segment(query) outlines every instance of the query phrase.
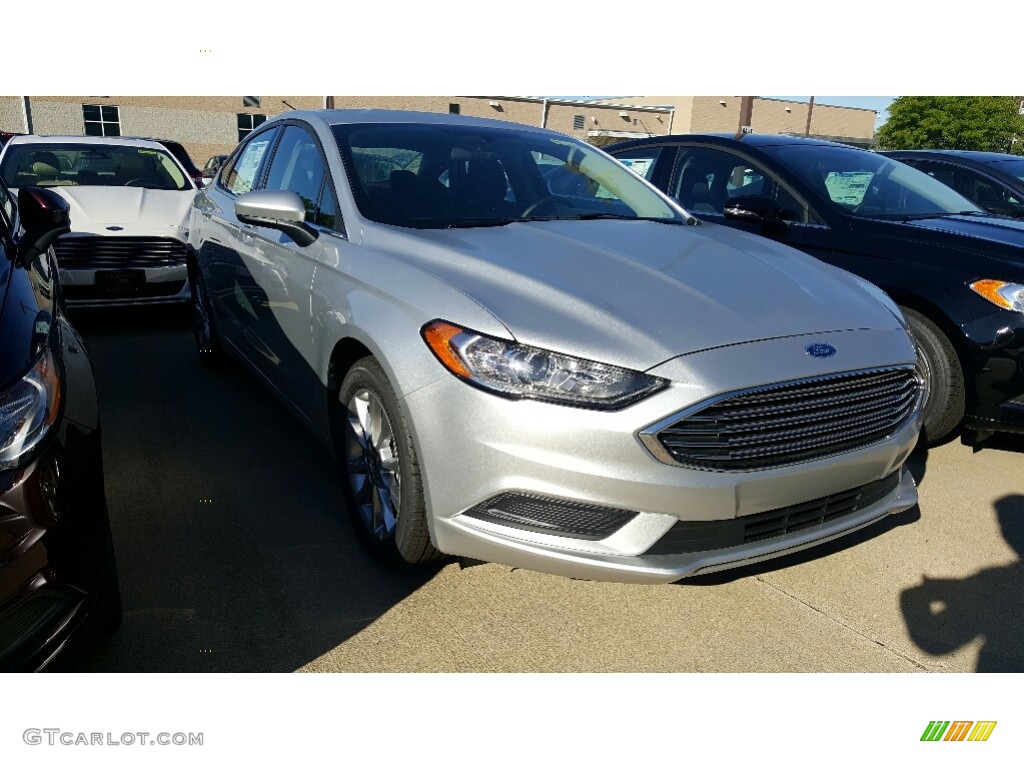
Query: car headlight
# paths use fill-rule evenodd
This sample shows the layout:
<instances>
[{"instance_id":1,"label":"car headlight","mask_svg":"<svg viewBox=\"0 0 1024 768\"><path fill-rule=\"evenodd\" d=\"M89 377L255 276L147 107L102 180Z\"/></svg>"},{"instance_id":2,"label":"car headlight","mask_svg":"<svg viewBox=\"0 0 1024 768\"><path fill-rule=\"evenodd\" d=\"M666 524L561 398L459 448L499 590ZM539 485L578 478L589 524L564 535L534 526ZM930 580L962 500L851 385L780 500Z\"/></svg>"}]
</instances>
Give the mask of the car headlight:
<instances>
[{"instance_id":1,"label":"car headlight","mask_svg":"<svg viewBox=\"0 0 1024 768\"><path fill-rule=\"evenodd\" d=\"M571 406L610 410L621 408L668 386L667 380L616 366L574 357L488 336L441 321L435 321L422 328L423 339L444 367L458 377L485 390L505 397L537 399Z\"/></svg>"},{"instance_id":2,"label":"car headlight","mask_svg":"<svg viewBox=\"0 0 1024 768\"><path fill-rule=\"evenodd\" d=\"M985 279L971 283L969 287L978 294L990 302L1003 309L1024 313L1024 285L996 280Z\"/></svg>"},{"instance_id":3,"label":"car headlight","mask_svg":"<svg viewBox=\"0 0 1024 768\"><path fill-rule=\"evenodd\" d=\"M19 465L43 441L59 418L62 401L62 383L57 361L47 347L38 357L30 370L21 378L0 392L0 470L6 470Z\"/></svg>"}]
</instances>

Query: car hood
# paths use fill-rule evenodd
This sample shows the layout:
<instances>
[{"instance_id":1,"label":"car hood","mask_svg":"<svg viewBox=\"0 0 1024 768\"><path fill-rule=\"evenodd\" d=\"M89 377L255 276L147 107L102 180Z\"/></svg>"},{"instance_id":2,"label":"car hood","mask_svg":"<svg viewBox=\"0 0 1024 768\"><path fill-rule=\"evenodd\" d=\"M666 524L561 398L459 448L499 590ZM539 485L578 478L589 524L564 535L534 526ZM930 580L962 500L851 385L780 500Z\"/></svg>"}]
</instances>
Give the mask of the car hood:
<instances>
[{"instance_id":1,"label":"car hood","mask_svg":"<svg viewBox=\"0 0 1024 768\"><path fill-rule=\"evenodd\" d=\"M848 274L787 247L730 228L711 225L692 227L640 221L551 221L469 229L413 230L380 226L364 230L364 244L392 253L446 281L490 310L520 342L644 371L676 356L722 346L772 338L855 329L891 329L899 326L895 316ZM439 306L438 317L459 323Z\"/></svg>"},{"instance_id":2,"label":"car hood","mask_svg":"<svg viewBox=\"0 0 1024 768\"><path fill-rule=\"evenodd\" d=\"M913 219L897 226L920 237L944 244L950 244L951 239L963 246L977 251L982 255L999 259L1008 259L1024 266L1024 220L992 215L973 215L965 216L955 215L929 218Z\"/></svg>"},{"instance_id":3,"label":"car hood","mask_svg":"<svg viewBox=\"0 0 1024 768\"><path fill-rule=\"evenodd\" d=\"M177 229L187 224L187 217L196 190L175 191L147 189L138 187L72 186L49 187L69 201L72 231L76 233L86 233L128 235L165 235L169 227ZM109 227L122 227L111 231Z\"/></svg>"}]
</instances>

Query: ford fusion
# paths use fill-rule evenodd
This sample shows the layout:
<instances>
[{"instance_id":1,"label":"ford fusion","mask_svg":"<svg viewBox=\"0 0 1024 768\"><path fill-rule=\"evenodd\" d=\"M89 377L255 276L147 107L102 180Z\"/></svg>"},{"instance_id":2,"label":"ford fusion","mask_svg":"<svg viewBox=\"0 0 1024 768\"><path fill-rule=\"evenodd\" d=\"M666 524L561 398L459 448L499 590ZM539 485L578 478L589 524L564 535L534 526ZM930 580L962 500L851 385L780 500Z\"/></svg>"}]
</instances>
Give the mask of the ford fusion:
<instances>
[{"instance_id":1,"label":"ford fusion","mask_svg":"<svg viewBox=\"0 0 1024 768\"><path fill-rule=\"evenodd\" d=\"M365 545L382 560L397 565L426 563L447 554L580 578L658 584L771 558L841 536L916 504L916 484L903 464L917 441L923 392L911 338L901 313L877 288L787 247L726 228L701 225L661 192L599 150L562 134L484 119L386 111L290 112L254 130L227 160L216 180L197 196L189 228L189 270L196 341L202 361L216 368L229 353L266 384L338 456L347 511Z\"/></svg>"},{"instance_id":2,"label":"ford fusion","mask_svg":"<svg viewBox=\"0 0 1024 768\"><path fill-rule=\"evenodd\" d=\"M50 188L70 202L73 229L55 244L61 282L68 305L105 305L146 304L188 301L188 285L184 258L187 217L197 186L163 144L152 140L115 137L71 136L16 136L0 152L0 176L12 190L28 185Z\"/></svg>"}]
</instances>

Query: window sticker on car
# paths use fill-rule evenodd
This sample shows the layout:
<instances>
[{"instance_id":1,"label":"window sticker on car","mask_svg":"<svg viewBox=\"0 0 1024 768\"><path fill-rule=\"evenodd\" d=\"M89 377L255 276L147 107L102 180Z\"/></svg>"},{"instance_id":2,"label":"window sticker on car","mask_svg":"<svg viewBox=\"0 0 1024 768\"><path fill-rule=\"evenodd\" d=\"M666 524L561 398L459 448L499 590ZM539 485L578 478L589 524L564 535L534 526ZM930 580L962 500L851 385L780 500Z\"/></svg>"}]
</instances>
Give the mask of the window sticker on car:
<instances>
[{"instance_id":1,"label":"window sticker on car","mask_svg":"<svg viewBox=\"0 0 1024 768\"><path fill-rule=\"evenodd\" d=\"M847 205L859 205L864 198L869 185L874 175L871 171L852 171L850 172L830 172L826 177L824 182L829 195L834 202Z\"/></svg>"}]
</instances>

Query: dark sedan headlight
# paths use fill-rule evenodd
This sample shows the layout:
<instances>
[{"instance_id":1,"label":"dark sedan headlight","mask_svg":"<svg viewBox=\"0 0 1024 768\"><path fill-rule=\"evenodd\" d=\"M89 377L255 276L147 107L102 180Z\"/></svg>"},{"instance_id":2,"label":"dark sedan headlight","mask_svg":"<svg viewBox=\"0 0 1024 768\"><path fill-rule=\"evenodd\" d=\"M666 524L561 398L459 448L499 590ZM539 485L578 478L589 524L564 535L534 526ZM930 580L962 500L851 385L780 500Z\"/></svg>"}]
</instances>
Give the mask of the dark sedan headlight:
<instances>
[{"instance_id":1,"label":"dark sedan headlight","mask_svg":"<svg viewBox=\"0 0 1024 768\"><path fill-rule=\"evenodd\" d=\"M59 419L62 400L62 383L58 363L47 347L37 358L30 370L21 378L0 391L0 470L6 470L19 465L42 442Z\"/></svg>"},{"instance_id":2,"label":"dark sedan headlight","mask_svg":"<svg viewBox=\"0 0 1024 768\"><path fill-rule=\"evenodd\" d=\"M621 408L666 387L666 380L628 369L575 357L488 336L441 321L435 321L424 327L422 332L424 340L444 367L455 375L490 392L507 397L537 399L571 406L610 410Z\"/></svg>"},{"instance_id":3,"label":"dark sedan headlight","mask_svg":"<svg viewBox=\"0 0 1024 768\"><path fill-rule=\"evenodd\" d=\"M996 280L979 280L969 285L971 289L990 302L1003 309L1024 313L1024 285Z\"/></svg>"}]
</instances>

